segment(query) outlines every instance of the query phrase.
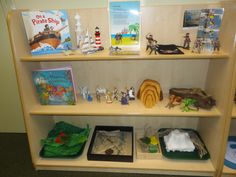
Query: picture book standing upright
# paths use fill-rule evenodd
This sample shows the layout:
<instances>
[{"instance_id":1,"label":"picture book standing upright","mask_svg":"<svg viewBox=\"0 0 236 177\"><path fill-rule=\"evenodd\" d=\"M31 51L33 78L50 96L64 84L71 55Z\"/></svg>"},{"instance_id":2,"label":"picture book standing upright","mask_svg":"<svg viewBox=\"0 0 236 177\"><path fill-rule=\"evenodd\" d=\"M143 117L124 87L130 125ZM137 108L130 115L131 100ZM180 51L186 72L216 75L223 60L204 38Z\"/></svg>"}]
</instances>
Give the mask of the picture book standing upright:
<instances>
[{"instance_id":1,"label":"picture book standing upright","mask_svg":"<svg viewBox=\"0 0 236 177\"><path fill-rule=\"evenodd\" d=\"M70 34L69 29L68 18L67 14L65 10L46 10L44 11L26 11L22 12L22 16L26 32L32 55L59 53L63 52L64 50L68 50L72 48L72 46Z\"/></svg>"},{"instance_id":2,"label":"picture book standing upright","mask_svg":"<svg viewBox=\"0 0 236 177\"><path fill-rule=\"evenodd\" d=\"M199 53L201 49L201 52L211 53L215 51L219 51L220 46L219 41L219 33L223 15L224 13L224 9L222 8L219 8L215 9L203 9L201 12L199 25L197 35L197 37L194 48L198 48L199 52L197 53Z\"/></svg>"},{"instance_id":3,"label":"picture book standing upright","mask_svg":"<svg viewBox=\"0 0 236 177\"><path fill-rule=\"evenodd\" d=\"M76 104L76 97L72 72L72 68L68 67L63 67L65 68L44 69L36 70L32 71L32 76L34 85L35 85L39 100L42 105L72 105Z\"/></svg>"}]
</instances>

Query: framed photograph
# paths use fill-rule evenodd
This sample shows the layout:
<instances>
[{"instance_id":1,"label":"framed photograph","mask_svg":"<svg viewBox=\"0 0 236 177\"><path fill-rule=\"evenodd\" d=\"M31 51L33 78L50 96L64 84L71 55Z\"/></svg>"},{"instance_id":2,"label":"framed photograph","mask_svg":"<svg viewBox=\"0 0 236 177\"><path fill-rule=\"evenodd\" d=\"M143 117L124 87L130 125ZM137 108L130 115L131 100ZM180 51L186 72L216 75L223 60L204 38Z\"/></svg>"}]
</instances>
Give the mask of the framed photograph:
<instances>
[{"instance_id":1,"label":"framed photograph","mask_svg":"<svg viewBox=\"0 0 236 177\"><path fill-rule=\"evenodd\" d=\"M114 161L129 162L133 162L133 127L119 126L96 126L94 131L93 134L89 148L87 155L88 160L107 161Z\"/></svg>"},{"instance_id":2,"label":"framed photograph","mask_svg":"<svg viewBox=\"0 0 236 177\"><path fill-rule=\"evenodd\" d=\"M183 23L183 28L197 28L199 25L200 20L201 10L185 10L184 14Z\"/></svg>"}]
</instances>

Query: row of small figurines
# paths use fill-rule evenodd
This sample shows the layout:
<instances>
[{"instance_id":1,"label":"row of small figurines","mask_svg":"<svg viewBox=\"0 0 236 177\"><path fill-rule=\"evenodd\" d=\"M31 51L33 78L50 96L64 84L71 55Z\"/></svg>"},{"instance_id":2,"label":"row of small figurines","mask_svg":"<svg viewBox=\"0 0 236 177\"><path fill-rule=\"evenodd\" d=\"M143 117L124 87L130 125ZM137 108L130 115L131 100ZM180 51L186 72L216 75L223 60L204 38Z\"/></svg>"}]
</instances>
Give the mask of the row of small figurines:
<instances>
[{"instance_id":1,"label":"row of small figurines","mask_svg":"<svg viewBox=\"0 0 236 177\"><path fill-rule=\"evenodd\" d=\"M134 100L135 100L135 91L134 87L130 87L129 89L125 89L125 91L119 91L115 86L114 89L112 91L105 88L97 87L96 90L95 94L97 102L100 102L105 99L106 103L111 103L114 101L120 101L122 105L126 105L129 104L129 101ZM89 102L93 101L93 97L91 93L88 88L89 87L83 86L85 87L79 87L79 93L81 97L85 100L89 101Z\"/></svg>"}]
</instances>

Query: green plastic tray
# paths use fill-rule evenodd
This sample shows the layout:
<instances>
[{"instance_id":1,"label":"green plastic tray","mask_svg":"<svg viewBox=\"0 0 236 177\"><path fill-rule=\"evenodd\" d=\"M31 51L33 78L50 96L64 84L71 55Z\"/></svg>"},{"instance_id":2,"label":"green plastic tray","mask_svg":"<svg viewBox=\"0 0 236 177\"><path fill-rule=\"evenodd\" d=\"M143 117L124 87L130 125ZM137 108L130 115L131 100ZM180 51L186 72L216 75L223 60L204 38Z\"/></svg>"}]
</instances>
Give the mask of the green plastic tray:
<instances>
[{"instance_id":1,"label":"green plastic tray","mask_svg":"<svg viewBox=\"0 0 236 177\"><path fill-rule=\"evenodd\" d=\"M72 134L76 133L78 134L83 133L87 133L85 128L83 128L77 127L68 123L62 121L56 123L52 130L50 130L48 134L48 138L58 136L60 133L61 132L68 134ZM72 154L70 155L60 154L62 155L54 154L53 153L50 155L46 154L45 151L45 147L49 146L44 144L39 153L40 156L44 158L75 158L79 156L83 153L84 148L87 141L73 145L75 146L72 147L76 147L76 152L75 150L72 156ZM62 149L66 147L65 146L61 148L62 147L57 148L62 151L64 150ZM91 130L88 130L88 133L89 135L89 131ZM88 127L86 128L88 129Z\"/></svg>"},{"instance_id":2,"label":"green plastic tray","mask_svg":"<svg viewBox=\"0 0 236 177\"><path fill-rule=\"evenodd\" d=\"M72 155L68 156L70 155L64 156L45 156L44 153L44 147L42 147L42 150L41 148L39 155L41 156L39 157L48 158L66 158L64 159L72 158L76 158L80 156L81 155L82 155L86 142L84 143L83 144L80 149L76 154Z\"/></svg>"},{"instance_id":3,"label":"green plastic tray","mask_svg":"<svg viewBox=\"0 0 236 177\"><path fill-rule=\"evenodd\" d=\"M164 141L164 137L159 137L160 144L163 156L167 157L165 158L173 159L190 160L208 160L210 157L209 151L207 149L205 145L198 132L192 129L180 129L183 130L188 131L192 131L197 135L204 145L205 148L207 152L207 154L205 154L201 159L199 155L198 156L198 151L195 147L195 150L192 152L182 152L178 151L172 152L167 152L166 150L166 146ZM164 131L169 128L162 128L157 131L160 132Z\"/></svg>"}]
</instances>

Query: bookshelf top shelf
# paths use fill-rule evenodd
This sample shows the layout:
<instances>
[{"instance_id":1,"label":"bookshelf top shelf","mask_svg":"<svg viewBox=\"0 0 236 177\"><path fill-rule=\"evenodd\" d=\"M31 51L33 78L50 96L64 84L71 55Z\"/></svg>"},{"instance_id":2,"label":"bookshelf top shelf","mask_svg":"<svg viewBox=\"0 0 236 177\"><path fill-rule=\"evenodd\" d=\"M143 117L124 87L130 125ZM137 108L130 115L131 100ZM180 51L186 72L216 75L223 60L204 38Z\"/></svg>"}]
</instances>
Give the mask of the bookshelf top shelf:
<instances>
[{"instance_id":1,"label":"bookshelf top shelf","mask_svg":"<svg viewBox=\"0 0 236 177\"><path fill-rule=\"evenodd\" d=\"M34 56L29 55L20 57L21 62L39 62L66 61L89 61L110 60L165 60L186 59L228 59L228 54L222 51L215 53L211 54L205 53L197 54L192 52L188 50L181 49L184 53L183 55L179 54L180 55L170 55L156 54L158 55L153 54L149 55L145 50L141 50L141 52L137 55L111 55L109 54L109 50L100 51L93 54L86 55L82 54L79 54L79 52L75 52L71 55L66 56L65 54L42 55Z\"/></svg>"}]
</instances>

